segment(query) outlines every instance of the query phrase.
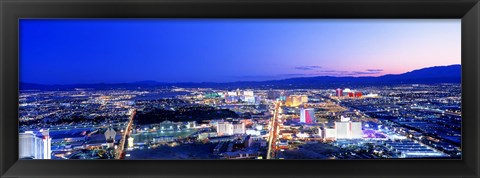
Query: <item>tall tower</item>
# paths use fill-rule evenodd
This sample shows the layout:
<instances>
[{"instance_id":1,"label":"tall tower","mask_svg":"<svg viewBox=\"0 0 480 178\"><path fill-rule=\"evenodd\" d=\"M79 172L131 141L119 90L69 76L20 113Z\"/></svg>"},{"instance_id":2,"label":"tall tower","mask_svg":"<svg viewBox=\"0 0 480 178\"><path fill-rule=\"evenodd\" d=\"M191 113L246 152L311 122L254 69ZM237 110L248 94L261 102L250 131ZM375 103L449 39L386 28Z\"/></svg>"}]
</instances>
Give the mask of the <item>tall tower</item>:
<instances>
[{"instance_id":1,"label":"tall tower","mask_svg":"<svg viewBox=\"0 0 480 178\"><path fill-rule=\"evenodd\" d=\"M315 113L313 108L308 108L306 109L301 109L300 114L300 122L308 124L312 124L315 119Z\"/></svg>"},{"instance_id":2,"label":"tall tower","mask_svg":"<svg viewBox=\"0 0 480 178\"><path fill-rule=\"evenodd\" d=\"M362 124L361 122L354 122L350 121L350 118L341 116L341 121L339 122L335 122L335 126L337 139L360 139L363 137Z\"/></svg>"},{"instance_id":3,"label":"tall tower","mask_svg":"<svg viewBox=\"0 0 480 178\"><path fill-rule=\"evenodd\" d=\"M116 133L113 128L108 128L105 133L104 133L108 149L109 148L114 148L115 137Z\"/></svg>"},{"instance_id":4,"label":"tall tower","mask_svg":"<svg viewBox=\"0 0 480 178\"><path fill-rule=\"evenodd\" d=\"M339 88L337 88L336 91L336 96L338 97L342 97L343 95L343 90Z\"/></svg>"},{"instance_id":5,"label":"tall tower","mask_svg":"<svg viewBox=\"0 0 480 178\"><path fill-rule=\"evenodd\" d=\"M134 146L134 138L133 137L129 137L128 140L128 148L133 148Z\"/></svg>"},{"instance_id":6,"label":"tall tower","mask_svg":"<svg viewBox=\"0 0 480 178\"><path fill-rule=\"evenodd\" d=\"M38 132L28 131L19 134L19 158L45 159L51 159L51 139L49 136L49 131L47 130L43 130L43 129Z\"/></svg>"},{"instance_id":7,"label":"tall tower","mask_svg":"<svg viewBox=\"0 0 480 178\"><path fill-rule=\"evenodd\" d=\"M43 145L43 152L44 158L42 159L51 159L51 140L52 140L49 135L49 130L47 129L42 129L41 131L40 129Z\"/></svg>"}]
</instances>

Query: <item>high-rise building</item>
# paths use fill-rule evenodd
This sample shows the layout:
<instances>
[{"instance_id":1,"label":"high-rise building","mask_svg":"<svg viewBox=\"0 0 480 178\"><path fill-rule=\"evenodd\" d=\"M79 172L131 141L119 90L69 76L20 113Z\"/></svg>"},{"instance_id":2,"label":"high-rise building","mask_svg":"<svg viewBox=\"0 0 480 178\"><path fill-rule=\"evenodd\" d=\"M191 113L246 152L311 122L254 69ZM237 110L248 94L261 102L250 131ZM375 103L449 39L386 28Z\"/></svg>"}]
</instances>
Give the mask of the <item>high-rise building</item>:
<instances>
[{"instance_id":1,"label":"high-rise building","mask_svg":"<svg viewBox=\"0 0 480 178\"><path fill-rule=\"evenodd\" d=\"M351 135L350 124L349 122L335 122L336 135L336 139L349 139Z\"/></svg>"},{"instance_id":2,"label":"high-rise building","mask_svg":"<svg viewBox=\"0 0 480 178\"><path fill-rule=\"evenodd\" d=\"M361 122L351 122L351 138L354 139L359 139L363 137L362 124Z\"/></svg>"},{"instance_id":3,"label":"high-rise building","mask_svg":"<svg viewBox=\"0 0 480 178\"><path fill-rule=\"evenodd\" d=\"M341 89L336 89L336 96L342 95L343 96L344 94L349 97L362 97L362 92L358 91L354 91L347 88L342 91Z\"/></svg>"},{"instance_id":4,"label":"high-rise building","mask_svg":"<svg viewBox=\"0 0 480 178\"><path fill-rule=\"evenodd\" d=\"M19 136L19 158L33 158L40 159L44 157L40 155L41 151L37 148L41 146L39 143L40 143L33 132L26 132L24 133L20 133Z\"/></svg>"},{"instance_id":5,"label":"high-rise building","mask_svg":"<svg viewBox=\"0 0 480 178\"><path fill-rule=\"evenodd\" d=\"M300 105L300 101L297 101L297 97L293 95L288 96L286 98L285 105L289 107L298 107Z\"/></svg>"},{"instance_id":6,"label":"high-rise building","mask_svg":"<svg viewBox=\"0 0 480 178\"><path fill-rule=\"evenodd\" d=\"M308 96L304 95L300 96L301 100L300 98L302 105L304 103L308 103Z\"/></svg>"},{"instance_id":7,"label":"high-rise building","mask_svg":"<svg viewBox=\"0 0 480 178\"><path fill-rule=\"evenodd\" d=\"M254 92L251 90L246 90L244 91L243 92L244 97L245 96L249 96L253 97L254 96Z\"/></svg>"},{"instance_id":8,"label":"high-rise building","mask_svg":"<svg viewBox=\"0 0 480 178\"><path fill-rule=\"evenodd\" d=\"M301 123L312 124L315 119L315 113L313 108L308 108L306 109L301 109L300 112L300 121Z\"/></svg>"},{"instance_id":9,"label":"high-rise building","mask_svg":"<svg viewBox=\"0 0 480 178\"><path fill-rule=\"evenodd\" d=\"M289 107L297 107L304 103L307 103L308 101L308 97L304 95L291 95L287 97L286 96L286 100L285 105Z\"/></svg>"},{"instance_id":10,"label":"high-rise building","mask_svg":"<svg viewBox=\"0 0 480 178\"><path fill-rule=\"evenodd\" d=\"M324 138L328 140L335 140L337 136L336 135L336 129L334 128L325 128L325 134Z\"/></svg>"},{"instance_id":11,"label":"high-rise building","mask_svg":"<svg viewBox=\"0 0 480 178\"><path fill-rule=\"evenodd\" d=\"M362 97L362 92L358 91L356 91L355 93L354 91L354 96L357 97Z\"/></svg>"},{"instance_id":12,"label":"high-rise building","mask_svg":"<svg viewBox=\"0 0 480 178\"><path fill-rule=\"evenodd\" d=\"M342 97L343 95L343 90L339 88L337 88L336 91L336 96L338 97Z\"/></svg>"},{"instance_id":13,"label":"high-rise building","mask_svg":"<svg viewBox=\"0 0 480 178\"><path fill-rule=\"evenodd\" d=\"M354 97L354 92L349 92L348 95L348 97Z\"/></svg>"},{"instance_id":14,"label":"high-rise building","mask_svg":"<svg viewBox=\"0 0 480 178\"><path fill-rule=\"evenodd\" d=\"M362 127L362 123L360 122L354 122L350 121L350 118L341 116L341 121L339 122L335 122L336 136L337 139L358 139L363 137Z\"/></svg>"},{"instance_id":15,"label":"high-rise building","mask_svg":"<svg viewBox=\"0 0 480 178\"><path fill-rule=\"evenodd\" d=\"M232 126L233 130L233 134L245 134L246 130L245 132L245 125L242 121L242 123L233 123Z\"/></svg>"},{"instance_id":16,"label":"high-rise building","mask_svg":"<svg viewBox=\"0 0 480 178\"><path fill-rule=\"evenodd\" d=\"M129 137L128 140L128 148L133 148L134 146L134 138L133 137Z\"/></svg>"},{"instance_id":17,"label":"high-rise building","mask_svg":"<svg viewBox=\"0 0 480 178\"><path fill-rule=\"evenodd\" d=\"M20 133L19 136L19 157L20 159L24 158L43 159L51 159L51 140L52 140L49 135L49 131L47 130L41 130L38 132L28 131L24 133Z\"/></svg>"},{"instance_id":18,"label":"high-rise building","mask_svg":"<svg viewBox=\"0 0 480 178\"><path fill-rule=\"evenodd\" d=\"M236 92L237 96L241 96L241 92L239 88L237 88Z\"/></svg>"},{"instance_id":19,"label":"high-rise building","mask_svg":"<svg viewBox=\"0 0 480 178\"><path fill-rule=\"evenodd\" d=\"M233 125L231 123L227 122L218 122L217 125L217 134L218 136L227 135L233 135Z\"/></svg>"},{"instance_id":20,"label":"high-rise building","mask_svg":"<svg viewBox=\"0 0 480 178\"><path fill-rule=\"evenodd\" d=\"M114 146L116 133L114 129L110 128L108 128L105 133L104 133L107 144L108 149L109 148L113 148Z\"/></svg>"}]
</instances>

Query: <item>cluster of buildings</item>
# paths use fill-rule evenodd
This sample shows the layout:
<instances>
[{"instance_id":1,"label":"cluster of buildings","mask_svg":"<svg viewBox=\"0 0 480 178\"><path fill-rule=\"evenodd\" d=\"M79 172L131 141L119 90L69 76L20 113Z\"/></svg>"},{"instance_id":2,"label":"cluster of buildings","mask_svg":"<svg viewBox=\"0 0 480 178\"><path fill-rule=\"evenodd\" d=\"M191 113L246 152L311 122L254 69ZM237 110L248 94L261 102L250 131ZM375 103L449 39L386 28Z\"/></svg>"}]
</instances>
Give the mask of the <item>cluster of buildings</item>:
<instances>
[{"instance_id":1,"label":"cluster of buildings","mask_svg":"<svg viewBox=\"0 0 480 178\"><path fill-rule=\"evenodd\" d=\"M404 85L389 87L376 88L373 92L382 96L381 99L353 100L345 100L341 102L343 106L360 110L373 118L378 118L381 123L386 126L396 134L404 136L434 148L454 157L459 157L461 153L461 85L455 84L421 85L416 84L411 85Z\"/></svg>"},{"instance_id":2,"label":"cluster of buildings","mask_svg":"<svg viewBox=\"0 0 480 178\"><path fill-rule=\"evenodd\" d=\"M161 146L190 145L198 152L197 145L204 145L210 155L214 153L224 159L254 159L265 156L270 144L278 145L276 152L292 152L297 151L309 143L319 143L339 148L349 147L353 150L338 149L334 157L342 159L355 158L359 156L350 154L367 151L364 156L386 156L399 153L400 157L434 157L441 156L441 152L450 155L460 155L462 150L455 143L460 142L461 108L460 86L418 86L371 87L352 90L348 88L327 89L263 90L218 90L210 88L180 89L161 91L124 91L120 90L104 91L72 91L61 93L57 99L54 92L44 92L22 95L23 102L20 108L20 120L25 123L40 120L52 120L64 118L72 118L74 113L84 114L86 119L77 123L69 123L59 122L55 125L51 125L50 130L32 131L25 130L39 130L40 124L23 124L20 128L20 158L47 159L62 157L56 155L64 152L81 153L83 158L88 158L87 154L94 153L91 148L96 147L100 150L114 149L125 129L129 108L137 108L140 112L149 107L166 110L173 110L187 106L208 106L217 109L226 109L236 113L239 117L229 118L213 117L195 121L172 122L167 120L145 125L135 125L131 135L126 141L129 152L145 149L154 149ZM272 136L272 116L279 100L281 104L278 108L278 134L273 137L279 140L269 143L268 138ZM86 134L57 134L79 128L87 130ZM386 126L390 129L381 130L376 127L369 127L370 122ZM392 135L400 135L405 137L398 141L388 141ZM168 95L176 100L164 101L158 98ZM388 132L384 137L377 137L377 133ZM368 146L374 144L380 150L373 150ZM172 96L169 92L183 92ZM179 155L186 152L178 148ZM95 122L97 117L106 119ZM61 100L60 96L71 98ZM40 98L33 101L33 97Z\"/></svg>"},{"instance_id":3,"label":"cluster of buildings","mask_svg":"<svg viewBox=\"0 0 480 178\"><path fill-rule=\"evenodd\" d=\"M267 93L267 99L273 100L277 100L284 101L286 100L286 97L290 94L287 91L283 90L269 90Z\"/></svg>"},{"instance_id":4,"label":"cluster of buildings","mask_svg":"<svg viewBox=\"0 0 480 178\"><path fill-rule=\"evenodd\" d=\"M360 91L355 91L348 88L343 89L339 88L335 89L335 96L338 98L378 98L379 96L378 94L370 93L365 95Z\"/></svg>"},{"instance_id":5,"label":"cluster of buildings","mask_svg":"<svg viewBox=\"0 0 480 178\"><path fill-rule=\"evenodd\" d=\"M351 118L341 116L341 120L336 122L335 123L335 127L333 128L328 128L320 129L319 131L319 135L323 137L323 138L327 140L348 139L359 139L363 138L362 123L363 122L353 122L349 119Z\"/></svg>"},{"instance_id":6,"label":"cluster of buildings","mask_svg":"<svg viewBox=\"0 0 480 178\"><path fill-rule=\"evenodd\" d=\"M258 142L254 141L254 139L249 135L242 135L236 137L232 139L219 142L213 150L214 154L217 154L220 158L225 159L257 159L258 157L262 157L261 147L260 146Z\"/></svg>"},{"instance_id":7,"label":"cluster of buildings","mask_svg":"<svg viewBox=\"0 0 480 178\"><path fill-rule=\"evenodd\" d=\"M218 137L219 136L231 135L242 134L246 134L245 125L243 122L228 122L224 121L226 122L218 122L216 128Z\"/></svg>"},{"instance_id":8,"label":"cluster of buildings","mask_svg":"<svg viewBox=\"0 0 480 178\"><path fill-rule=\"evenodd\" d=\"M339 88L338 88L334 91L336 91L336 94L334 94L338 97L353 97L358 98L362 97L362 92L358 91L354 91L348 88L343 89L343 90Z\"/></svg>"},{"instance_id":9,"label":"cluster of buildings","mask_svg":"<svg viewBox=\"0 0 480 178\"><path fill-rule=\"evenodd\" d=\"M212 92L208 92L203 95L203 98L209 99L220 98L225 99L225 103L236 103L240 102L251 103L251 104L255 103L261 100L256 96L254 95L254 91L252 90L242 90L238 89L234 91L228 91Z\"/></svg>"},{"instance_id":10,"label":"cluster of buildings","mask_svg":"<svg viewBox=\"0 0 480 178\"><path fill-rule=\"evenodd\" d=\"M21 104L19 104L19 127L20 131L39 130L42 128L49 128L51 131L61 129L66 129L72 126L83 127L93 127L107 123L95 118L104 118L109 123L113 122L120 124L128 119L129 109L134 103L134 96L143 94L145 92L122 90L112 90L108 91L98 90L85 90L45 91L30 91L20 93ZM78 121L71 118L84 118L78 123L73 124L69 122Z\"/></svg>"}]
</instances>

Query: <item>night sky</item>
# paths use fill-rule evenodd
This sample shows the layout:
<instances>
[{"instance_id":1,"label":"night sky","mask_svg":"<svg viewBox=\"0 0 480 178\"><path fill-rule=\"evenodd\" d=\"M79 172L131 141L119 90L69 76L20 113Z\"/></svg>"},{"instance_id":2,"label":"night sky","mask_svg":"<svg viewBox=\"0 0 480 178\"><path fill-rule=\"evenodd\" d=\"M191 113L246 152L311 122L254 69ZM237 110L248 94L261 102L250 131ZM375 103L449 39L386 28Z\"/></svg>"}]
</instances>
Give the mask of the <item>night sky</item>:
<instances>
[{"instance_id":1,"label":"night sky","mask_svg":"<svg viewBox=\"0 0 480 178\"><path fill-rule=\"evenodd\" d=\"M402 73L426 67L459 64L461 60L461 35L460 20L447 19L431 20L277 20L191 19L103 19L54 19L45 20L35 19L21 19L20 24L20 82L46 84L113 83L152 80L160 82L211 82L254 81L315 76L374 76Z\"/></svg>"}]
</instances>

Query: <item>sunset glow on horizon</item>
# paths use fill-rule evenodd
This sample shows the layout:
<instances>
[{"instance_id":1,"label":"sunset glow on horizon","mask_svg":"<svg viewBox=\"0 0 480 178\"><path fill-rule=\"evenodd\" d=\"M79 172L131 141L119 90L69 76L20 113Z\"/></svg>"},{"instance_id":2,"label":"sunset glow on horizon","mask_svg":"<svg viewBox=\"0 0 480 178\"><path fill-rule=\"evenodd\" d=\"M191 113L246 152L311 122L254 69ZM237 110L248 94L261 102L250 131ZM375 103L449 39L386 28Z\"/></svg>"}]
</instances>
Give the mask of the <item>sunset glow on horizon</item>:
<instances>
[{"instance_id":1,"label":"sunset glow on horizon","mask_svg":"<svg viewBox=\"0 0 480 178\"><path fill-rule=\"evenodd\" d=\"M398 74L428 67L461 64L461 19L455 19L348 20L328 19L295 20L291 19L224 19L220 20L206 19L21 19L20 24L20 81L43 84L107 83L130 82L149 80L161 82L219 82L271 80L298 77L323 76L379 76L389 74Z\"/></svg>"}]
</instances>

